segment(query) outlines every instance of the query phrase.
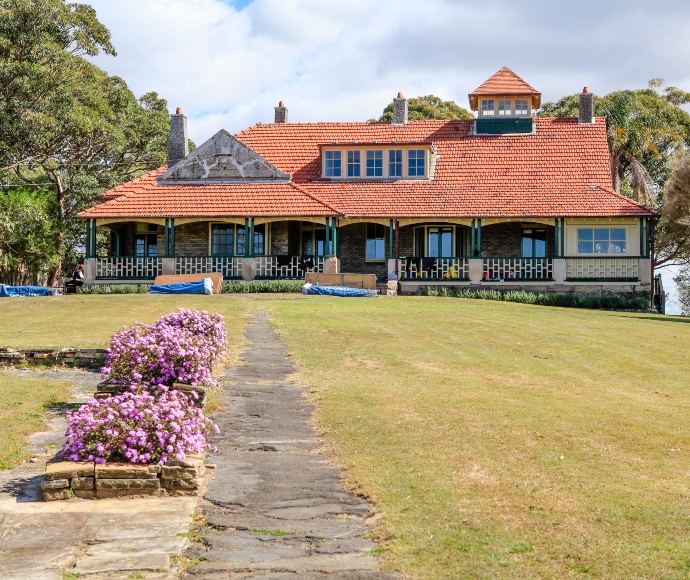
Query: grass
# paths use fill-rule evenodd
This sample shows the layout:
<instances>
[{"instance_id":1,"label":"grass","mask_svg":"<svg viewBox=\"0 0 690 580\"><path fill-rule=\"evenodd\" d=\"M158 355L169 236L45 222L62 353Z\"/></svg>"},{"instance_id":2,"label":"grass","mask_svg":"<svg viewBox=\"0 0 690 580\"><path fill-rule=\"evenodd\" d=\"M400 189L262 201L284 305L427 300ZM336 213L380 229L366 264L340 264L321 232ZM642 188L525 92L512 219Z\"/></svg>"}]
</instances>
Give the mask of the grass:
<instances>
[{"instance_id":1,"label":"grass","mask_svg":"<svg viewBox=\"0 0 690 580\"><path fill-rule=\"evenodd\" d=\"M92 347L106 347L112 334L138 321L151 324L159 315L184 307L219 312L225 316L229 334L229 342L234 345L239 344L244 328L243 318L248 304L241 297L231 296L122 294L110 295L81 295L52 297L7 299L0 302L0 347L31 348Z\"/></svg>"},{"instance_id":2,"label":"grass","mask_svg":"<svg viewBox=\"0 0 690 580\"><path fill-rule=\"evenodd\" d=\"M45 429L44 416L46 409L69 398L69 384L65 382L27 378L11 374L0 373L0 469L10 469L20 464L23 460L28 458L29 454L24 450L27 436Z\"/></svg>"},{"instance_id":3,"label":"grass","mask_svg":"<svg viewBox=\"0 0 690 580\"><path fill-rule=\"evenodd\" d=\"M319 423L352 487L372 498L385 515L374 535L383 541L379 556L387 568L403 570L414 578L453 578L550 579L573 578L687 578L690 573L688 502L690 497L690 446L689 417L690 320L646 314L579 310L464 299L414 297L372 300L263 300L286 341L319 408Z\"/></svg>"}]
</instances>

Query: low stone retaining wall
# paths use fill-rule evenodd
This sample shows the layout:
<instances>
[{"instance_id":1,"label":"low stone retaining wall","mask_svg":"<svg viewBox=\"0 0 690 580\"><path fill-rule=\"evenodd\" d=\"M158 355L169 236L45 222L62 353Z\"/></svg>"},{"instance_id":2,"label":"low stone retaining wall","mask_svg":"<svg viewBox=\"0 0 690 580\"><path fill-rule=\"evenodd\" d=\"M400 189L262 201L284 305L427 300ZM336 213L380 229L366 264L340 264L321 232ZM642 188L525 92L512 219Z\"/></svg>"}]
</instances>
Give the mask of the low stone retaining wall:
<instances>
[{"instance_id":1,"label":"low stone retaining wall","mask_svg":"<svg viewBox=\"0 0 690 580\"><path fill-rule=\"evenodd\" d=\"M72 497L87 498L109 498L131 496L192 496L199 495L202 489L207 468L213 468L213 464L205 464L205 456L201 454L189 454L185 460L171 460L165 465L144 465L124 463L95 464L90 462L71 462L61 461L48 464L41 485L44 501L66 500Z\"/></svg>"},{"instance_id":2,"label":"low stone retaining wall","mask_svg":"<svg viewBox=\"0 0 690 580\"><path fill-rule=\"evenodd\" d=\"M196 407L201 408L205 407L207 395L207 389L202 386L195 386L179 383L175 383L168 389L184 392ZM97 391L93 397L97 399L106 399L110 397L130 391L132 385L127 385L113 384L110 380L106 380L97 385ZM196 398L191 393L196 392Z\"/></svg>"},{"instance_id":3,"label":"low stone retaining wall","mask_svg":"<svg viewBox=\"0 0 690 580\"><path fill-rule=\"evenodd\" d=\"M98 369L102 366L105 353L105 349L95 348L75 348L53 349L22 349L0 348L0 365L18 365L23 363L48 365L55 364L61 364L93 369Z\"/></svg>"}]
</instances>

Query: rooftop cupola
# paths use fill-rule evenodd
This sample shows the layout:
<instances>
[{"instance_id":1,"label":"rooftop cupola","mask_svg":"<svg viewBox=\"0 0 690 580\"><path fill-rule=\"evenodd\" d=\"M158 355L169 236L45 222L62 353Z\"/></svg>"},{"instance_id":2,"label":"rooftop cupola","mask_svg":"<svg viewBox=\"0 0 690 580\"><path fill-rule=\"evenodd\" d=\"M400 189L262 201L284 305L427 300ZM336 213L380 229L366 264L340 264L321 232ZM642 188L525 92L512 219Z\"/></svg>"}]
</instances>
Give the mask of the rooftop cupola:
<instances>
[{"instance_id":1,"label":"rooftop cupola","mask_svg":"<svg viewBox=\"0 0 690 580\"><path fill-rule=\"evenodd\" d=\"M476 133L482 134L532 133L532 116L534 111L540 108L542 94L507 67L503 67L468 95L471 109L477 112Z\"/></svg>"}]
</instances>

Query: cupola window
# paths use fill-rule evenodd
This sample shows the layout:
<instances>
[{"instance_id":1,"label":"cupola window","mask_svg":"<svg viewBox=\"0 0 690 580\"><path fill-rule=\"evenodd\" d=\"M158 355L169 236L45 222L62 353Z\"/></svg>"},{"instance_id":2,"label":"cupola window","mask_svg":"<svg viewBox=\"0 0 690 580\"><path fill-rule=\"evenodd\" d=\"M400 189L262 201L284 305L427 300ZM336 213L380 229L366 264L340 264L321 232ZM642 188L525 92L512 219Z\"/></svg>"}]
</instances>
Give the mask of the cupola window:
<instances>
[{"instance_id":1,"label":"cupola window","mask_svg":"<svg viewBox=\"0 0 690 580\"><path fill-rule=\"evenodd\" d=\"M502 99L498 101L499 105L498 116L512 116L512 100L506 100Z\"/></svg>"},{"instance_id":2,"label":"cupola window","mask_svg":"<svg viewBox=\"0 0 690 580\"><path fill-rule=\"evenodd\" d=\"M516 99L515 102L515 115L526 115L530 114L528 106L528 100L524 99Z\"/></svg>"},{"instance_id":3,"label":"cupola window","mask_svg":"<svg viewBox=\"0 0 690 580\"><path fill-rule=\"evenodd\" d=\"M494 99L484 99L481 104L482 112L482 116L493 116L495 113L495 103Z\"/></svg>"}]
</instances>

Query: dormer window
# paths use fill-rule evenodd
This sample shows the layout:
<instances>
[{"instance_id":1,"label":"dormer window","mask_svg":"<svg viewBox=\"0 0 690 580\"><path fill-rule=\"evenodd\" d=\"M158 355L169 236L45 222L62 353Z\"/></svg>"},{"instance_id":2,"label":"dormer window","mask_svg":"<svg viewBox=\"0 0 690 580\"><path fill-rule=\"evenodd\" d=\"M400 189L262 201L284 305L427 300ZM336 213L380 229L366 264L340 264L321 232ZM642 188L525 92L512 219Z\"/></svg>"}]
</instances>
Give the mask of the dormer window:
<instances>
[{"instance_id":1,"label":"dormer window","mask_svg":"<svg viewBox=\"0 0 690 580\"><path fill-rule=\"evenodd\" d=\"M512 101L508 100L500 99L498 102L499 106L498 115L501 116L512 116Z\"/></svg>"},{"instance_id":2,"label":"dormer window","mask_svg":"<svg viewBox=\"0 0 690 580\"><path fill-rule=\"evenodd\" d=\"M360 177L361 173L360 151L348 151L347 176L350 177Z\"/></svg>"},{"instance_id":3,"label":"dormer window","mask_svg":"<svg viewBox=\"0 0 690 580\"><path fill-rule=\"evenodd\" d=\"M383 150L368 150L367 153L366 176L369 177L383 177Z\"/></svg>"},{"instance_id":4,"label":"dormer window","mask_svg":"<svg viewBox=\"0 0 690 580\"><path fill-rule=\"evenodd\" d=\"M402 150L389 150L389 177L402 177L403 173L403 163Z\"/></svg>"},{"instance_id":5,"label":"dormer window","mask_svg":"<svg viewBox=\"0 0 690 580\"><path fill-rule=\"evenodd\" d=\"M408 176L416 176L420 177L425 175L425 159L426 155L424 150L410 150L408 153Z\"/></svg>"},{"instance_id":6,"label":"dormer window","mask_svg":"<svg viewBox=\"0 0 690 580\"><path fill-rule=\"evenodd\" d=\"M484 99L481 104L482 112L482 116L493 116L495 113L495 103L494 99Z\"/></svg>"},{"instance_id":7,"label":"dormer window","mask_svg":"<svg viewBox=\"0 0 690 580\"><path fill-rule=\"evenodd\" d=\"M341 151L325 151L325 158L324 175L327 177L341 177Z\"/></svg>"},{"instance_id":8,"label":"dormer window","mask_svg":"<svg viewBox=\"0 0 690 580\"><path fill-rule=\"evenodd\" d=\"M528 99L516 99L515 102L515 115L526 115L530 114L528 106Z\"/></svg>"}]
</instances>

